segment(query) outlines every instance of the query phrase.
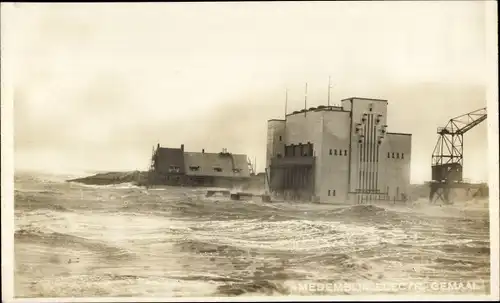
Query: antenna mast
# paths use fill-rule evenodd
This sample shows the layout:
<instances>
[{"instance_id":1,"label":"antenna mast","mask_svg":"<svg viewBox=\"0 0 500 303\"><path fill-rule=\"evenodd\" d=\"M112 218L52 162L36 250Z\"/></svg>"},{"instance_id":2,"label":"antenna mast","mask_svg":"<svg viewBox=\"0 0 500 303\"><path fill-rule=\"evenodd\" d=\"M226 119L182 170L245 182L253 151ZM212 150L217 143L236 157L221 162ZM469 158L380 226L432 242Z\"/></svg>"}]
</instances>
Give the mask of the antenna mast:
<instances>
[{"instance_id":1,"label":"antenna mast","mask_svg":"<svg viewBox=\"0 0 500 303\"><path fill-rule=\"evenodd\" d=\"M286 88L285 93L285 118L286 120L287 111L288 95L288 88Z\"/></svg>"},{"instance_id":2,"label":"antenna mast","mask_svg":"<svg viewBox=\"0 0 500 303\"><path fill-rule=\"evenodd\" d=\"M306 81L305 88L305 94L304 107L305 105L304 109L304 113L306 117L307 109L307 91L308 85Z\"/></svg>"},{"instance_id":3,"label":"antenna mast","mask_svg":"<svg viewBox=\"0 0 500 303\"><path fill-rule=\"evenodd\" d=\"M328 89L328 107L330 107L330 98L331 82L331 76L329 76Z\"/></svg>"}]
</instances>

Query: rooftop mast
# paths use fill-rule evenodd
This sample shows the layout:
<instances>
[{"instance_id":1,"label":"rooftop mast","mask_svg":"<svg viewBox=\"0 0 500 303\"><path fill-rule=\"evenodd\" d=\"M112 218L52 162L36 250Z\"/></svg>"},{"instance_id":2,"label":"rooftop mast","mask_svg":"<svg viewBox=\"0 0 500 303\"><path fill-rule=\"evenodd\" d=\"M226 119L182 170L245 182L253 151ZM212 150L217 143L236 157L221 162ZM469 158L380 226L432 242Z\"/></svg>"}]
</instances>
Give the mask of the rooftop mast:
<instances>
[{"instance_id":1,"label":"rooftop mast","mask_svg":"<svg viewBox=\"0 0 500 303\"><path fill-rule=\"evenodd\" d=\"M288 90L286 87L285 94L285 121L286 119L287 111L288 95Z\"/></svg>"},{"instance_id":2,"label":"rooftop mast","mask_svg":"<svg viewBox=\"0 0 500 303\"><path fill-rule=\"evenodd\" d=\"M330 107L330 98L331 82L331 76L329 76L328 89L328 107Z\"/></svg>"},{"instance_id":3,"label":"rooftop mast","mask_svg":"<svg viewBox=\"0 0 500 303\"><path fill-rule=\"evenodd\" d=\"M305 99L304 103L305 101L304 106L305 106L304 109L304 113L306 117L307 109L307 91L308 85L306 81L305 88Z\"/></svg>"}]
</instances>

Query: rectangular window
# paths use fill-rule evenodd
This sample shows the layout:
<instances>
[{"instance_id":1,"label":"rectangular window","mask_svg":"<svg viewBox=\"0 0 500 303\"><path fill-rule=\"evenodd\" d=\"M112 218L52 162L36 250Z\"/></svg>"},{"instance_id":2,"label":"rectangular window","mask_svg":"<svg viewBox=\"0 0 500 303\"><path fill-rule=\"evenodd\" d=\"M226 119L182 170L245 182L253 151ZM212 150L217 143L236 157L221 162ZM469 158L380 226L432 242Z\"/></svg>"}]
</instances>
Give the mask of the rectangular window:
<instances>
[{"instance_id":1,"label":"rectangular window","mask_svg":"<svg viewBox=\"0 0 500 303\"><path fill-rule=\"evenodd\" d=\"M387 158L390 158L390 153L388 151L387 156Z\"/></svg>"},{"instance_id":2,"label":"rectangular window","mask_svg":"<svg viewBox=\"0 0 500 303\"><path fill-rule=\"evenodd\" d=\"M344 156L347 156L347 150L344 150Z\"/></svg>"},{"instance_id":3,"label":"rectangular window","mask_svg":"<svg viewBox=\"0 0 500 303\"><path fill-rule=\"evenodd\" d=\"M333 190L333 196L337 195L336 194L336 190Z\"/></svg>"},{"instance_id":4,"label":"rectangular window","mask_svg":"<svg viewBox=\"0 0 500 303\"><path fill-rule=\"evenodd\" d=\"M400 152L396 153L396 156L398 160L399 158L399 153Z\"/></svg>"},{"instance_id":5,"label":"rectangular window","mask_svg":"<svg viewBox=\"0 0 500 303\"><path fill-rule=\"evenodd\" d=\"M214 167L213 170L216 172L222 172L222 168L218 167Z\"/></svg>"},{"instance_id":6,"label":"rectangular window","mask_svg":"<svg viewBox=\"0 0 500 303\"><path fill-rule=\"evenodd\" d=\"M279 141L282 141L282 136L279 136Z\"/></svg>"},{"instance_id":7,"label":"rectangular window","mask_svg":"<svg viewBox=\"0 0 500 303\"><path fill-rule=\"evenodd\" d=\"M401 154L401 159L404 159L404 153Z\"/></svg>"},{"instance_id":8,"label":"rectangular window","mask_svg":"<svg viewBox=\"0 0 500 303\"><path fill-rule=\"evenodd\" d=\"M199 171L199 168L201 167L197 166L191 166L189 167L191 171Z\"/></svg>"},{"instance_id":9,"label":"rectangular window","mask_svg":"<svg viewBox=\"0 0 500 303\"><path fill-rule=\"evenodd\" d=\"M328 190L328 196L332 195L331 194L331 190Z\"/></svg>"},{"instance_id":10,"label":"rectangular window","mask_svg":"<svg viewBox=\"0 0 500 303\"><path fill-rule=\"evenodd\" d=\"M241 169L235 168L234 170L233 168L233 173L240 173L241 171Z\"/></svg>"},{"instance_id":11,"label":"rectangular window","mask_svg":"<svg viewBox=\"0 0 500 303\"><path fill-rule=\"evenodd\" d=\"M392 152L392 158L394 158L394 152Z\"/></svg>"},{"instance_id":12,"label":"rectangular window","mask_svg":"<svg viewBox=\"0 0 500 303\"><path fill-rule=\"evenodd\" d=\"M330 155L332 155L332 149L330 149L329 152Z\"/></svg>"},{"instance_id":13,"label":"rectangular window","mask_svg":"<svg viewBox=\"0 0 500 303\"><path fill-rule=\"evenodd\" d=\"M169 172L180 172L180 167L171 165L169 168Z\"/></svg>"},{"instance_id":14,"label":"rectangular window","mask_svg":"<svg viewBox=\"0 0 500 303\"><path fill-rule=\"evenodd\" d=\"M337 149L334 150L334 155L337 155Z\"/></svg>"}]
</instances>

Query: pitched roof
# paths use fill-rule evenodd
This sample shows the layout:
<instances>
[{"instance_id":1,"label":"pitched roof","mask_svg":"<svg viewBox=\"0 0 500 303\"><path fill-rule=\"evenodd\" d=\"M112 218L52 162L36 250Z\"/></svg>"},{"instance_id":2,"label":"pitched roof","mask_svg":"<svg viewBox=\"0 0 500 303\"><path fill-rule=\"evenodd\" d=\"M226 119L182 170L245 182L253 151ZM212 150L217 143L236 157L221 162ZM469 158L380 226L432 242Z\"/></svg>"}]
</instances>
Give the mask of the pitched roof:
<instances>
[{"instance_id":1,"label":"pitched roof","mask_svg":"<svg viewBox=\"0 0 500 303\"><path fill-rule=\"evenodd\" d=\"M170 172L172 168L170 167L179 167L179 173L184 173L184 167L185 169L184 161L184 157L182 149L172 148L167 148L161 147L156 150L155 158L156 166L156 170L165 173Z\"/></svg>"},{"instance_id":2,"label":"pitched roof","mask_svg":"<svg viewBox=\"0 0 500 303\"><path fill-rule=\"evenodd\" d=\"M198 176L212 176L235 177L250 177L250 173L248 167L247 156L242 154L216 153L186 152L184 154L185 171L187 175Z\"/></svg>"}]
</instances>

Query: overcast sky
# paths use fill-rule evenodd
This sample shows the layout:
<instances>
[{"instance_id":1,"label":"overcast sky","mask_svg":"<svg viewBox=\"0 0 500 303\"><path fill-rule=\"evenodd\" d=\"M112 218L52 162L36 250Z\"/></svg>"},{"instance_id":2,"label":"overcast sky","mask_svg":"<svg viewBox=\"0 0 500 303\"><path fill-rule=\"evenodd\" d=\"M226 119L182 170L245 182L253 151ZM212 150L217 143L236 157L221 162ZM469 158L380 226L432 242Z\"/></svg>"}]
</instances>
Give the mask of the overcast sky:
<instances>
[{"instance_id":1,"label":"overcast sky","mask_svg":"<svg viewBox=\"0 0 500 303\"><path fill-rule=\"evenodd\" d=\"M260 2L93 4L17 4L8 25L16 34L9 46L14 58L15 169L78 170L143 170L148 168L152 146L158 142L163 146L176 147L184 143L187 151L219 151L223 148L257 158L259 172L264 170L267 119L283 117L285 87L289 87L289 110L303 107L304 82L308 81L310 106L326 104L328 76L332 77L333 89L330 95L334 103L351 96L389 99L388 131L413 133L412 182L429 180L431 154L437 139L436 128L445 124L449 118L486 106L485 7L482 1L439 1L331 2L319 3ZM465 178L487 180L486 127L485 123L468 132L465 139Z\"/></svg>"}]
</instances>

